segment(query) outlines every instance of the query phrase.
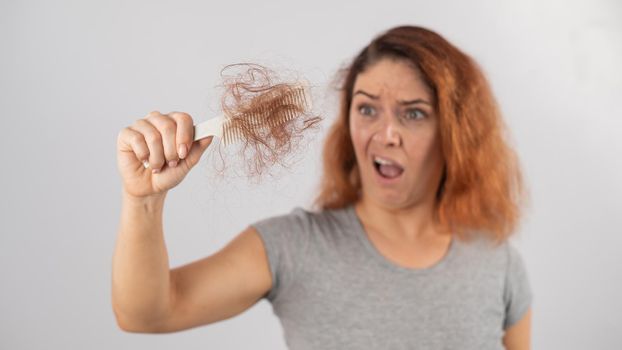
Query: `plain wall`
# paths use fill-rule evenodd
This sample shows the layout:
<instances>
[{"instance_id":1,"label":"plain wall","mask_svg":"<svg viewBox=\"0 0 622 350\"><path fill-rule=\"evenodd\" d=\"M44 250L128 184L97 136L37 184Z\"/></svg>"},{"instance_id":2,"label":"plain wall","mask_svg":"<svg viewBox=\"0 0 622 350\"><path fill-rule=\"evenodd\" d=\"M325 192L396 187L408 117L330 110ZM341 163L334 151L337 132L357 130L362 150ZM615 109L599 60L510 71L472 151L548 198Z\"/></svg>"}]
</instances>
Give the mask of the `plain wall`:
<instances>
[{"instance_id":1,"label":"plain wall","mask_svg":"<svg viewBox=\"0 0 622 350\"><path fill-rule=\"evenodd\" d=\"M148 335L124 333L117 327L110 302L111 262L119 222L121 184L116 165L116 138L119 131L153 110L189 112L197 121L219 114L220 69L228 63L258 62L281 71L299 72L313 83L316 110L327 118L289 169L275 168L275 175L253 183L242 177L217 177L208 153L181 184L169 193L164 214L164 229L172 268L214 253L252 221L310 205L320 176L320 153L324 135L336 113L336 94L329 86L335 73L378 33L400 24L423 25L439 32L478 61L490 80L522 162L531 197L521 228L513 239L525 259L534 292L533 343L535 349L622 349L620 318L622 307L622 103L622 4L618 1L389 1L372 2L306 1L5 1L0 2L0 110L1 118L0 267L0 348L5 349L243 349L285 349L281 327L268 302L262 301L242 315L220 323L173 334Z\"/></svg>"}]
</instances>

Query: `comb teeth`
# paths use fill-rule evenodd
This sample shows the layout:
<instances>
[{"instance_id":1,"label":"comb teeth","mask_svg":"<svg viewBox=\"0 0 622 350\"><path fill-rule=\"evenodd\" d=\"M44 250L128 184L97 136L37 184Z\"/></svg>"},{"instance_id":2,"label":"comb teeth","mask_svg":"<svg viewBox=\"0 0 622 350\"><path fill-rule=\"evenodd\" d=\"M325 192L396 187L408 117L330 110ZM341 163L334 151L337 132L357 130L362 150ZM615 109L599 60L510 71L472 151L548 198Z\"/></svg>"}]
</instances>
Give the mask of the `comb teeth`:
<instances>
[{"instance_id":1,"label":"comb teeth","mask_svg":"<svg viewBox=\"0 0 622 350\"><path fill-rule=\"evenodd\" d=\"M235 122L242 122L247 126L254 129L271 129L288 122L292 120L311 107L308 89L308 83L296 86L282 95L277 94L269 98L267 102L261 104L255 111L236 117ZM236 142L242 140L244 136L242 131L239 126L234 125L234 119L227 118L223 124L223 141L226 146ZM275 112L279 114L277 118L272 117Z\"/></svg>"}]
</instances>

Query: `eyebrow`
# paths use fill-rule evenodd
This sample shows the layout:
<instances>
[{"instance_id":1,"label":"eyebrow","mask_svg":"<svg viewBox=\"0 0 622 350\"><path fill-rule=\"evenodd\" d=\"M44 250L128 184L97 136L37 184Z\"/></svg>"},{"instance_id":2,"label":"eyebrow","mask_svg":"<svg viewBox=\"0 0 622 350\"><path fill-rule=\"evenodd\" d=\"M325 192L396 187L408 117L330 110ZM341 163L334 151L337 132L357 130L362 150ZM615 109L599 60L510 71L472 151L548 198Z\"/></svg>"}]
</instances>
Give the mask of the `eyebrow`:
<instances>
[{"instance_id":1,"label":"eyebrow","mask_svg":"<svg viewBox=\"0 0 622 350\"><path fill-rule=\"evenodd\" d=\"M419 98L419 99L410 100L406 101L398 101L399 104L402 105L416 104L420 103L424 104L431 105L429 102L423 99ZM369 93L362 90L358 90L352 95L354 96L358 94L361 94L366 96L376 101L379 97L375 95Z\"/></svg>"}]
</instances>

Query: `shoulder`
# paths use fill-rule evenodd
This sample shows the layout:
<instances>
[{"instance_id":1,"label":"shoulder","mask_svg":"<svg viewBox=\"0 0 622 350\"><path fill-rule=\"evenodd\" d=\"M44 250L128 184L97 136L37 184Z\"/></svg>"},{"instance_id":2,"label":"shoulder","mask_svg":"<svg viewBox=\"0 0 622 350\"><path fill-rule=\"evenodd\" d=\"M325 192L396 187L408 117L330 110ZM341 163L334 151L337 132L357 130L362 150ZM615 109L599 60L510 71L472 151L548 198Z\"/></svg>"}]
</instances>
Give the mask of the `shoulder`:
<instances>
[{"instance_id":1,"label":"shoulder","mask_svg":"<svg viewBox=\"0 0 622 350\"><path fill-rule=\"evenodd\" d=\"M503 325L505 330L521 319L531 305L532 299L532 291L525 264L520 250L509 240L498 242L484 236L478 236L465 240L461 239L457 240L458 250L457 254L461 256L460 261L456 266L467 275L472 283L476 282L491 292L494 299L502 301L505 317Z\"/></svg>"},{"instance_id":2,"label":"shoulder","mask_svg":"<svg viewBox=\"0 0 622 350\"><path fill-rule=\"evenodd\" d=\"M326 242L343 223L346 213L342 210L311 211L297 206L288 213L276 215L251 224L256 230L263 242L269 263L273 281L273 285L267 297L269 301L274 301L289 288L294 284L297 278L299 269L304 266L311 253L331 245Z\"/></svg>"},{"instance_id":3,"label":"shoulder","mask_svg":"<svg viewBox=\"0 0 622 350\"><path fill-rule=\"evenodd\" d=\"M467 238L457 237L455 239L461 253L461 254L473 259L481 258L483 260L497 263L501 265L505 265L510 257L510 255L516 254L516 250L510 241L506 240L501 242L495 241L485 235L472 235Z\"/></svg>"},{"instance_id":4,"label":"shoulder","mask_svg":"<svg viewBox=\"0 0 622 350\"><path fill-rule=\"evenodd\" d=\"M502 281L512 279L518 274L525 274L525 268L524 262L520 252L510 239L499 242L493 240L485 236L476 236L468 239L456 238L456 253L461 261L460 265L469 270L476 270L489 275L494 275Z\"/></svg>"},{"instance_id":5,"label":"shoulder","mask_svg":"<svg viewBox=\"0 0 622 350\"><path fill-rule=\"evenodd\" d=\"M310 216L312 213L305 209L297 206L288 213L283 213L271 216L257 221L251 224L254 227L261 232L267 230L289 230L296 226L301 226L309 222Z\"/></svg>"},{"instance_id":6,"label":"shoulder","mask_svg":"<svg viewBox=\"0 0 622 350\"><path fill-rule=\"evenodd\" d=\"M318 232L333 231L347 223L347 208L316 211L300 207L295 207L290 212L276 215L257 221L251 225L257 229L259 233L279 232L283 235L288 235L299 234L302 232Z\"/></svg>"}]
</instances>

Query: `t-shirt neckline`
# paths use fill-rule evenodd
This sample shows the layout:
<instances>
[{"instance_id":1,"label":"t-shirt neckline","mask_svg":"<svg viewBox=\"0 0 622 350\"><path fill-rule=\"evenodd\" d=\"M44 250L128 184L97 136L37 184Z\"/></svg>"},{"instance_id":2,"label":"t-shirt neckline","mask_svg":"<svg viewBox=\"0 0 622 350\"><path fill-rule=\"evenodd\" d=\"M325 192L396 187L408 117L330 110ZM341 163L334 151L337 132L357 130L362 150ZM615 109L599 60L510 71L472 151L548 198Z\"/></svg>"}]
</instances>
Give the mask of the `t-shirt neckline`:
<instances>
[{"instance_id":1,"label":"t-shirt neckline","mask_svg":"<svg viewBox=\"0 0 622 350\"><path fill-rule=\"evenodd\" d=\"M423 268L412 268L399 265L391 261L380 252L370 240L359 217L355 210L354 204L350 204L346 209L347 216L355 234L373 259L381 265L391 270L409 274L424 274L435 273L444 269L455 258L458 241L454 235L452 238L448 248L444 255L441 259L431 266Z\"/></svg>"}]
</instances>

